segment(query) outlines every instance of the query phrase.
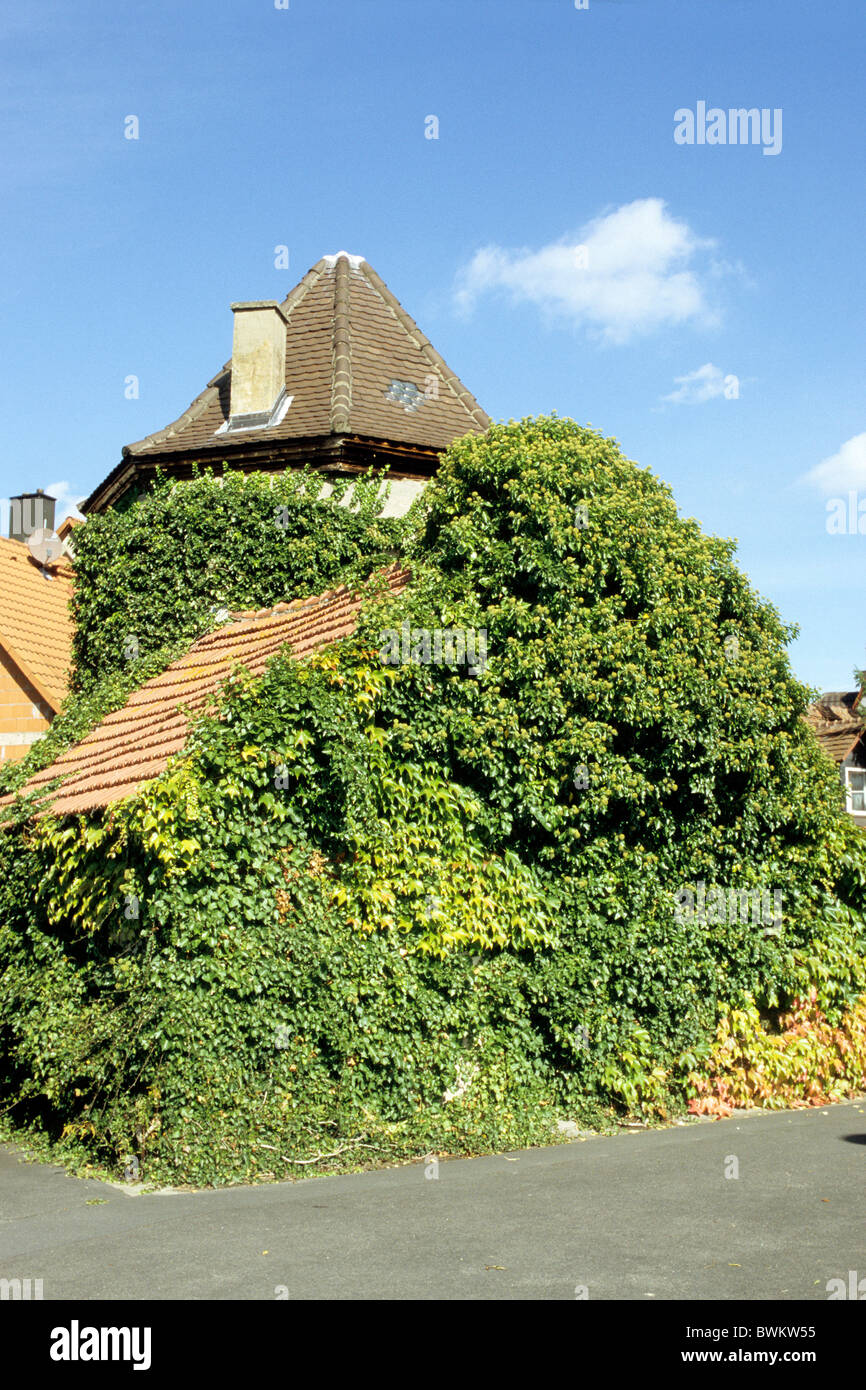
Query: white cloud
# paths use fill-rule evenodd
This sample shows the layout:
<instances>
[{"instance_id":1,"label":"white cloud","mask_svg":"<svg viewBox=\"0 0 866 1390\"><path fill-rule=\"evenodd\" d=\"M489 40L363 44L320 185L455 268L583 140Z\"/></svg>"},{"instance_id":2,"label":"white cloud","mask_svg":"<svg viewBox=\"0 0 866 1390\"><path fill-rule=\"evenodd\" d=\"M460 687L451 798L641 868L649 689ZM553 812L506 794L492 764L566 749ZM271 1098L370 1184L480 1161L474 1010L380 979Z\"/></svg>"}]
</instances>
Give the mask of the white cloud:
<instances>
[{"instance_id":1,"label":"white cloud","mask_svg":"<svg viewBox=\"0 0 866 1390\"><path fill-rule=\"evenodd\" d=\"M823 460L805 475L802 481L816 485L827 495L866 488L866 431L847 440L835 454Z\"/></svg>"},{"instance_id":2,"label":"white cloud","mask_svg":"<svg viewBox=\"0 0 866 1390\"><path fill-rule=\"evenodd\" d=\"M82 514L79 510L79 504L85 500L88 494L80 494L70 489L69 481L60 481L48 485L45 490L48 494L56 499L55 526L59 525L67 516L72 516L78 519L84 519Z\"/></svg>"},{"instance_id":3,"label":"white cloud","mask_svg":"<svg viewBox=\"0 0 866 1390\"><path fill-rule=\"evenodd\" d=\"M665 325L694 321L710 323L716 318L707 302L702 276L708 279L712 269L705 257L700 272L695 266L696 258L715 244L699 237L683 222L672 217L661 198L645 198L626 204L585 224L577 239L564 239L536 250L509 250L493 245L480 249L458 275L456 295L458 305L469 310L482 294L503 289L517 301L528 301L549 312L586 327L606 341L620 344Z\"/></svg>"},{"instance_id":4,"label":"white cloud","mask_svg":"<svg viewBox=\"0 0 866 1390\"><path fill-rule=\"evenodd\" d=\"M714 399L725 396L726 388L731 392L736 379L711 363L707 363L696 370L674 379L677 389L661 399L676 404L701 404Z\"/></svg>"}]
</instances>

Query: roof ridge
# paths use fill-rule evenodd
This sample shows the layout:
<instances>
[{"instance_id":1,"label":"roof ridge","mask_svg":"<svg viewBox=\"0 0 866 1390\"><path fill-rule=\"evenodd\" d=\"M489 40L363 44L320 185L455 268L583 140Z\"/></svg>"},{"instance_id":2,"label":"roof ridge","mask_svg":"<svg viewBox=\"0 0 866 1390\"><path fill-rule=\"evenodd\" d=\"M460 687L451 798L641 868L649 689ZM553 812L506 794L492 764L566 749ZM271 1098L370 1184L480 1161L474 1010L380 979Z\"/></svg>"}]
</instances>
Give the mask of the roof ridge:
<instances>
[{"instance_id":1,"label":"roof ridge","mask_svg":"<svg viewBox=\"0 0 866 1390\"><path fill-rule=\"evenodd\" d=\"M408 567L395 560L391 565L382 567L371 574L366 581L355 587L342 583L322 592L279 603L270 607L253 610L236 610L230 614L231 621L210 630L199 637L190 651L196 649L200 644L223 633L227 634L242 624L288 613L306 607L325 604L340 596L362 596L371 579L378 575L391 580L411 575Z\"/></svg>"},{"instance_id":2,"label":"roof ridge","mask_svg":"<svg viewBox=\"0 0 866 1390\"><path fill-rule=\"evenodd\" d=\"M302 599L295 599L288 601L283 601L268 608L232 610L230 614L230 621L223 628L211 630L211 636L214 632L225 630L241 622L252 620L279 613L295 610L308 600Z\"/></svg>"},{"instance_id":3,"label":"roof ridge","mask_svg":"<svg viewBox=\"0 0 866 1390\"><path fill-rule=\"evenodd\" d=\"M229 632L236 626L298 611L303 608L328 601L343 591L348 592L345 585L321 593L289 601L285 601L268 608L253 610L240 610L232 614L232 621L220 628L214 630L208 635L212 636L220 632Z\"/></svg>"},{"instance_id":4,"label":"roof ridge","mask_svg":"<svg viewBox=\"0 0 866 1390\"><path fill-rule=\"evenodd\" d=\"M365 259L358 268L371 286L379 295L385 305L397 320L425 359L436 368L444 382L478 426L486 432L492 421L476 399L448 365L384 281Z\"/></svg>"},{"instance_id":5,"label":"roof ridge","mask_svg":"<svg viewBox=\"0 0 866 1390\"><path fill-rule=\"evenodd\" d=\"M293 311L318 281L327 268L327 257L322 257L309 269L298 283L286 296L279 305L284 315L288 320Z\"/></svg>"},{"instance_id":6,"label":"roof ridge","mask_svg":"<svg viewBox=\"0 0 866 1390\"><path fill-rule=\"evenodd\" d=\"M352 351L349 291L350 263L346 255L339 255L336 259L334 269L334 315L330 423L332 434L344 434L349 432L352 400Z\"/></svg>"}]
</instances>

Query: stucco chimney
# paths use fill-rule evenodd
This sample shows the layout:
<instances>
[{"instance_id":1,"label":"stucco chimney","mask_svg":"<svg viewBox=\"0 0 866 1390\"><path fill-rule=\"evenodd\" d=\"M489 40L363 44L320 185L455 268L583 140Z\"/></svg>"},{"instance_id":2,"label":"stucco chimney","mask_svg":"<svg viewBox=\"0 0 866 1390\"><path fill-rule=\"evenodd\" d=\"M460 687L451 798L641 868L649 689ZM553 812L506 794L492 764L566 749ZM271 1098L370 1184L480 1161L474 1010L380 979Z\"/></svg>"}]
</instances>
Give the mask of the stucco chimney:
<instances>
[{"instance_id":1,"label":"stucco chimney","mask_svg":"<svg viewBox=\"0 0 866 1390\"><path fill-rule=\"evenodd\" d=\"M234 317L230 407L231 425L266 423L285 389L286 319L277 301L238 302L231 305Z\"/></svg>"},{"instance_id":2,"label":"stucco chimney","mask_svg":"<svg viewBox=\"0 0 866 1390\"><path fill-rule=\"evenodd\" d=\"M10 509L9 532L10 539L26 542L35 531L43 529L53 533L56 499L46 494L43 489L38 489L35 493L21 494L10 499Z\"/></svg>"}]
</instances>

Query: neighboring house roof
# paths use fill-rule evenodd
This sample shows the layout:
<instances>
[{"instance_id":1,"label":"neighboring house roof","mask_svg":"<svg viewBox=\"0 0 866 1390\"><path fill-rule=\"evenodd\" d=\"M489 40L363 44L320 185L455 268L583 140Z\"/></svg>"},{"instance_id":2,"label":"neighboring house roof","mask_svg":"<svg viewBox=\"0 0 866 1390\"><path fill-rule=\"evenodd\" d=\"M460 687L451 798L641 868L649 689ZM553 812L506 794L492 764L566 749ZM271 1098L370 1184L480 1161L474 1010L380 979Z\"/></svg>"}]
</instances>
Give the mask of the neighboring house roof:
<instances>
[{"instance_id":1,"label":"neighboring house roof","mask_svg":"<svg viewBox=\"0 0 866 1390\"><path fill-rule=\"evenodd\" d=\"M453 439L489 428L490 419L365 259L342 252L319 260L280 305L287 320L285 390L292 401L282 420L271 427L238 433L217 433L229 421L232 362L227 361L182 415L170 425L123 449L124 459L83 505L85 513L113 504L136 481L172 459L227 461L238 467L246 454L255 459L289 457L293 443L300 447L299 459L311 455L313 444L330 445L334 459L352 458L351 451L333 452L337 440L375 443L380 450L396 446L404 460L418 454L419 471L424 473L422 454L434 459ZM418 395L395 390L394 385L414 388ZM435 390L425 394L430 378L435 379Z\"/></svg>"},{"instance_id":2,"label":"neighboring house roof","mask_svg":"<svg viewBox=\"0 0 866 1390\"><path fill-rule=\"evenodd\" d=\"M51 799L51 809L58 814L82 812L114 803L130 795L164 771L170 758L184 748L189 730L188 712L197 715L238 663L257 676L287 642L294 657L302 657L354 632L360 607L370 596L341 587L316 596L257 611L234 614L234 620L196 641L189 652L133 693L123 708L109 715L81 742L66 751L57 761L34 776L22 790L28 794L61 775L64 783ZM394 567L385 574L389 590L396 594L407 586L409 573Z\"/></svg>"},{"instance_id":3,"label":"neighboring house roof","mask_svg":"<svg viewBox=\"0 0 866 1390\"><path fill-rule=\"evenodd\" d=\"M812 729L823 750L839 766L846 759L856 746L864 732L864 725L857 712L863 691L848 692L831 692L823 694L806 712L806 721Z\"/></svg>"},{"instance_id":4,"label":"neighboring house roof","mask_svg":"<svg viewBox=\"0 0 866 1390\"><path fill-rule=\"evenodd\" d=\"M0 644L27 680L55 714L59 710L67 691L71 662L73 627L68 608L72 593L72 569L64 559L43 568L33 559L26 543L0 537Z\"/></svg>"},{"instance_id":5,"label":"neighboring house roof","mask_svg":"<svg viewBox=\"0 0 866 1390\"><path fill-rule=\"evenodd\" d=\"M68 515L56 528L56 534L62 541L67 541L69 537L76 528L84 523L82 518L76 518Z\"/></svg>"}]
</instances>

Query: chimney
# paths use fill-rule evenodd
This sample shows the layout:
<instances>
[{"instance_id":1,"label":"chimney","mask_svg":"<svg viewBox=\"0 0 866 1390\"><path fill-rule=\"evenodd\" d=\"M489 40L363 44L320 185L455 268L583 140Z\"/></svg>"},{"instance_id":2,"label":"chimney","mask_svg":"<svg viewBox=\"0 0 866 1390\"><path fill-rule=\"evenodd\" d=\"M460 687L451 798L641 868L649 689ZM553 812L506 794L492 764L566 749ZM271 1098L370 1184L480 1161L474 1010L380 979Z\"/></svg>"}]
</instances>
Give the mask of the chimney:
<instances>
[{"instance_id":1,"label":"chimney","mask_svg":"<svg viewBox=\"0 0 866 1390\"><path fill-rule=\"evenodd\" d=\"M35 531L43 529L52 534L54 528L56 499L45 494L44 489L37 489L36 493L21 494L10 499L10 510L9 533L10 539L26 542Z\"/></svg>"},{"instance_id":2,"label":"chimney","mask_svg":"<svg viewBox=\"0 0 866 1390\"><path fill-rule=\"evenodd\" d=\"M285 390L286 318L276 300L233 303L234 325L231 378L230 428L247 428L268 423Z\"/></svg>"}]
</instances>

